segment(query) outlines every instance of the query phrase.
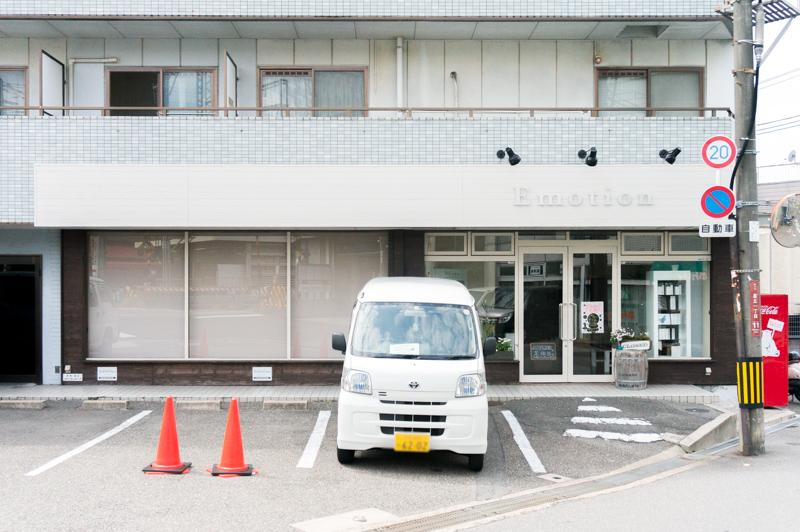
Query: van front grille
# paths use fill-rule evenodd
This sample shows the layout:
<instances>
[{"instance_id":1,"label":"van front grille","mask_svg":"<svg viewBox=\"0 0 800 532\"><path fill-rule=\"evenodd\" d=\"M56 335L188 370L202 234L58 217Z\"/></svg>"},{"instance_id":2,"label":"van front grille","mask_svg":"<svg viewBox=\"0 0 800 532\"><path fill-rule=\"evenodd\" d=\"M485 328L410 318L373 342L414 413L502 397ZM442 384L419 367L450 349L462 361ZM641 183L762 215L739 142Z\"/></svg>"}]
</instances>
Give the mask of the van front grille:
<instances>
[{"instance_id":1,"label":"van front grille","mask_svg":"<svg viewBox=\"0 0 800 532\"><path fill-rule=\"evenodd\" d=\"M410 405L417 406L444 406L448 403L444 402L431 402L409 401L398 401L384 400L380 400L381 403L386 404Z\"/></svg>"},{"instance_id":2,"label":"van front grille","mask_svg":"<svg viewBox=\"0 0 800 532\"><path fill-rule=\"evenodd\" d=\"M397 433L403 432L410 433L429 433L432 437L439 436L443 435L444 429L440 428L438 429L422 428L394 427L383 427L382 425L381 430L382 434L391 435Z\"/></svg>"},{"instance_id":3,"label":"van front grille","mask_svg":"<svg viewBox=\"0 0 800 532\"><path fill-rule=\"evenodd\" d=\"M403 414L379 414L380 421L390 421L410 423L442 423L446 422L447 417L440 415L425 415ZM428 433L432 436L441 436L444 432L444 428L427 427L403 427L381 426L381 433L389 435L399 432Z\"/></svg>"}]
</instances>

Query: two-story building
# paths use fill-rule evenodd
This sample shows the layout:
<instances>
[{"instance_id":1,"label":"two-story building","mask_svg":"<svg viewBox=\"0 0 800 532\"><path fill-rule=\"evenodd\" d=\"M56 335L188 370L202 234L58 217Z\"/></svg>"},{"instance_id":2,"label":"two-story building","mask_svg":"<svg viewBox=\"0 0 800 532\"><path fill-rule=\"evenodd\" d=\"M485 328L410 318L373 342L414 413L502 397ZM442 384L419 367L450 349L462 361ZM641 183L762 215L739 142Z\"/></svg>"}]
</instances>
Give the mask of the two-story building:
<instances>
[{"instance_id":1,"label":"two-story building","mask_svg":"<svg viewBox=\"0 0 800 532\"><path fill-rule=\"evenodd\" d=\"M700 194L730 177L703 164L700 150L708 137L733 134L733 47L730 21L713 11L719 0L612 3L605 2L347 1L281 3L226 0L165 3L124 1L61 2L0 2L0 300L5 379L44 383L97 382L99 368L115 368L119 384L246 384L271 371L273 385L338 383L343 357L330 346L331 333L346 330L358 290L373 276L430 276L460 280L475 294L485 334L500 337L502 351L487 361L488 382L612 382L611 330L624 327L651 334L650 383L734 384L734 344L727 239L700 238Z\"/></svg>"}]
</instances>

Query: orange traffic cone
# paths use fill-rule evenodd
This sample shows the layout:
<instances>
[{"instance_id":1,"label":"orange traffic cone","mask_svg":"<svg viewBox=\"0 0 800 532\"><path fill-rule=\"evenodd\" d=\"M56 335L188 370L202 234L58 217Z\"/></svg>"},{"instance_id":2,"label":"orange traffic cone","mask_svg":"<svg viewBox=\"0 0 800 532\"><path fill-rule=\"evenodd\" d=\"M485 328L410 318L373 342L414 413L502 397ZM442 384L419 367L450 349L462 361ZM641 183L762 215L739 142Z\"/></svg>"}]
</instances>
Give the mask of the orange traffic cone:
<instances>
[{"instance_id":1,"label":"orange traffic cone","mask_svg":"<svg viewBox=\"0 0 800 532\"><path fill-rule=\"evenodd\" d=\"M197 357L208 357L209 353L205 326L202 329L200 344L198 350Z\"/></svg>"},{"instance_id":2,"label":"orange traffic cone","mask_svg":"<svg viewBox=\"0 0 800 532\"><path fill-rule=\"evenodd\" d=\"M172 474L187 474L192 462L181 462L180 458L175 415L172 395L166 399L156 461L142 470L147 474L153 475Z\"/></svg>"},{"instance_id":3,"label":"orange traffic cone","mask_svg":"<svg viewBox=\"0 0 800 532\"><path fill-rule=\"evenodd\" d=\"M224 441L223 445L222 456L219 464L215 464L212 468L206 470L214 476L229 477L240 476L250 476L258 473L258 471L254 470L251 464L245 464L243 456L243 449L238 404L238 398L233 398L231 402Z\"/></svg>"}]
</instances>

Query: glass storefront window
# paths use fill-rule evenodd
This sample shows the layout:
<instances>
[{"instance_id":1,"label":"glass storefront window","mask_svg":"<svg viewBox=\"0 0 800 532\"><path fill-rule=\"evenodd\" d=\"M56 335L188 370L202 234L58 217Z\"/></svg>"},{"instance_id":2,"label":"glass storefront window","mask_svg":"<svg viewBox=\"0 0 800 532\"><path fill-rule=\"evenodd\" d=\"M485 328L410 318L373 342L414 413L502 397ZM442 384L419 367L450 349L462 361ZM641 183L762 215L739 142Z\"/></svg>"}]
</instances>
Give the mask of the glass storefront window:
<instances>
[{"instance_id":1,"label":"glass storefront window","mask_svg":"<svg viewBox=\"0 0 800 532\"><path fill-rule=\"evenodd\" d=\"M360 289L372 278L388 276L388 234L384 232L332 233L293 233L291 234L292 244L291 266L292 292L291 314L292 324L292 358L320 359L325 358L342 359L341 353L330 348L332 332L348 332L353 307Z\"/></svg>"},{"instance_id":2,"label":"glass storefront window","mask_svg":"<svg viewBox=\"0 0 800 532\"><path fill-rule=\"evenodd\" d=\"M89 358L185 358L184 331L184 233L96 233L90 234L89 249L88 316Z\"/></svg>"},{"instance_id":3,"label":"glass storefront window","mask_svg":"<svg viewBox=\"0 0 800 532\"><path fill-rule=\"evenodd\" d=\"M495 360L514 359L515 313L515 302L514 261L481 261L477 262L425 261L426 277L442 278L459 281L467 287L475 300L481 322L481 341L490 336L495 336L498 340L498 353L491 358Z\"/></svg>"},{"instance_id":4,"label":"glass storefront window","mask_svg":"<svg viewBox=\"0 0 800 532\"><path fill-rule=\"evenodd\" d=\"M653 261L649 262L623 262L621 270L622 285L621 298L621 326L639 333L648 332L651 339L651 348L649 356L658 358L665 357L708 357L708 345L710 284L709 263L700 261Z\"/></svg>"},{"instance_id":5,"label":"glass storefront window","mask_svg":"<svg viewBox=\"0 0 800 532\"><path fill-rule=\"evenodd\" d=\"M513 233L505 234L498 234L476 233L472 235L473 240L472 251L473 254L479 254L488 255L492 254L501 255L506 255L513 254L514 250L514 237Z\"/></svg>"},{"instance_id":6,"label":"glass storefront window","mask_svg":"<svg viewBox=\"0 0 800 532\"><path fill-rule=\"evenodd\" d=\"M457 255L467 255L467 237L466 233L442 233L438 234L426 234L426 254Z\"/></svg>"},{"instance_id":7,"label":"glass storefront window","mask_svg":"<svg viewBox=\"0 0 800 532\"><path fill-rule=\"evenodd\" d=\"M197 234L191 233L189 248L189 331L190 335L189 358L265 359L286 357L286 258L287 250L285 233L263 234Z\"/></svg>"}]
</instances>

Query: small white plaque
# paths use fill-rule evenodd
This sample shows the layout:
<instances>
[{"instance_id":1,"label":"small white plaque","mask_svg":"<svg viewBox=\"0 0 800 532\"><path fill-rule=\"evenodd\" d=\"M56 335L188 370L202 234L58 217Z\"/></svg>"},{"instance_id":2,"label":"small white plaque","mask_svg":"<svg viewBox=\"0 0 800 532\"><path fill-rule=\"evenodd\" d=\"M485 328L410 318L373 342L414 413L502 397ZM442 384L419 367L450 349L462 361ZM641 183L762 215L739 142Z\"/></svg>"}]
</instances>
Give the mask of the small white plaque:
<instances>
[{"instance_id":1,"label":"small white plaque","mask_svg":"<svg viewBox=\"0 0 800 532\"><path fill-rule=\"evenodd\" d=\"M62 374L62 381L69 382L79 382L83 381L83 374L81 373L66 373Z\"/></svg>"},{"instance_id":2,"label":"small white plaque","mask_svg":"<svg viewBox=\"0 0 800 532\"><path fill-rule=\"evenodd\" d=\"M699 226L699 236L704 237L713 237L730 238L736 236L736 223L728 219L718 220L711 222L702 222Z\"/></svg>"},{"instance_id":3,"label":"small white plaque","mask_svg":"<svg viewBox=\"0 0 800 532\"><path fill-rule=\"evenodd\" d=\"M783 328L784 328L785 322L771 318L770 318L767 325L767 329L771 329L775 331L782 332Z\"/></svg>"},{"instance_id":4,"label":"small white plaque","mask_svg":"<svg viewBox=\"0 0 800 532\"><path fill-rule=\"evenodd\" d=\"M117 367L97 367L97 381L117 381Z\"/></svg>"},{"instance_id":5,"label":"small white plaque","mask_svg":"<svg viewBox=\"0 0 800 532\"><path fill-rule=\"evenodd\" d=\"M252 381L272 381L272 367L252 367Z\"/></svg>"},{"instance_id":6,"label":"small white plaque","mask_svg":"<svg viewBox=\"0 0 800 532\"><path fill-rule=\"evenodd\" d=\"M749 221L749 242L759 242L759 221Z\"/></svg>"}]
</instances>

